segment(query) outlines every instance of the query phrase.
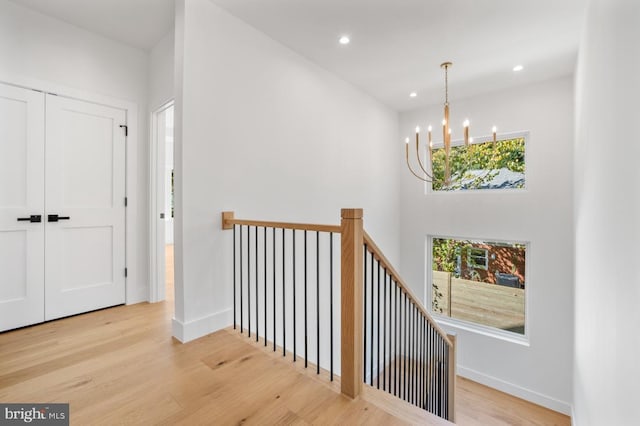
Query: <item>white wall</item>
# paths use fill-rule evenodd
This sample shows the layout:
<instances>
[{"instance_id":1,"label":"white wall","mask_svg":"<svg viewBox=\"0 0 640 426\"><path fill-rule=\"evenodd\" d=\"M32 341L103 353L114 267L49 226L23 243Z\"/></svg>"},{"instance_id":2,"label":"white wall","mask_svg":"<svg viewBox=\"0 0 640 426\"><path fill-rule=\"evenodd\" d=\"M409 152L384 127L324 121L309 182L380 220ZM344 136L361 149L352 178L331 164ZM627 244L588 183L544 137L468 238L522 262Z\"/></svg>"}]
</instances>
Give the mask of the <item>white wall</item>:
<instances>
[{"instance_id":1,"label":"white wall","mask_svg":"<svg viewBox=\"0 0 640 426\"><path fill-rule=\"evenodd\" d=\"M573 268L572 193L573 78L567 77L451 103L453 139L462 137L462 123L465 118L471 119L471 135L487 136L495 123L501 132L530 131L530 139L526 147L526 190L515 192L438 193L425 195L423 184L410 174L405 165L403 139L413 134L416 124L424 128L430 123L437 127L442 119L442 105L403 113L400 122L400 135L396 140L396 157L401 165L401 272L418 296L425 296L426 242L428 235L435 235L530 242L527 275L528 333L530 345L526 346L462 329L457 330L459 346L458 358L459 374L565 413L570 412L573 323Z\"/></svg>"},{"instance_id":2,"label":"white wall","mask_svg":"<svg viewBox=\"0 0 640 426\"><path fill-rule=\"evenodd\" d=\"M174 55L174 31L172 30L163 37L151 50L149 56L149 104L151 111L155 110L174 97L174 68L175 64Z\"/></svg>"},{"instance_id":3,"label":"white wall","mask_svg":"<svg viewBox=\"0 0 640 426\"><path fill-rule=\"evenodd\" d=\"M139 199L130 199L130 206L137 210L136 230L137 234L137 265L128 265L130 273L127 292L129 302L146 300L148 296L147 200L148 170L148 145L147 94L148 54L141 50L124 45L63 22L32 11L5 0L0 0L0 80L30 86L43 84L71 90L81 98L83 94L98 95L109 98L134 102L137 106L138 120L137 139L130 137L129 142L137 145L137 192Z\"/></svg>"},{"instance_id":4,"label":"white wall","mask_svg":"<svg viewBox=\"0 0 640 426\"><path fill-rule=\"evenodd\" d=\"M640 280L637 267L640 254L640 197L638 193L640 146L635 135L640 95L640 51L637 44L640 39L640 3L634 0L592 0L590 4L579 57L576 88L575 225L575 323L574 402L576 425L637 425L640 420L640 362L640 331Z\"/></svg>"},{"instance_id":5,"label":"white wall","mask_svg":"<svg viewBox=\"0 0 640 426\"><path fill-rule=\"evenodd\" d=\"M176 308L174 332L181 339L188 340L231 323L232 292L231 267L232 232L221 232L220 212L234 209L236 217L339 224L341 207L361 207L365 209L365 223L368 230L394 261L398 258L398 165L392 160L397 146L397 114L361 92L257 31L206 0L177 1L176 44L176 183L178 188L176 221Z\"/></svg>"}]
</instances>

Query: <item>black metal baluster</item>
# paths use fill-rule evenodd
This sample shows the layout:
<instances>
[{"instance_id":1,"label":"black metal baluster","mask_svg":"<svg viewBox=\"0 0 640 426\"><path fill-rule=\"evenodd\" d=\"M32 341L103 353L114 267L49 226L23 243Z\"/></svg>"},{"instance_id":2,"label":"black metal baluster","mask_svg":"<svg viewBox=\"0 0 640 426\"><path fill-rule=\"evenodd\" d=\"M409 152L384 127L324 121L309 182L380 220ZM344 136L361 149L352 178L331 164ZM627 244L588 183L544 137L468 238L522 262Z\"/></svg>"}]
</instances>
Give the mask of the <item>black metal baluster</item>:
<instances>
[{"instance_id":1,"label":"black metal baluster","mask_svg":"<svg viewBox=\"0 0 640 426\"><path fill-rule=\"evenodd\" d=\"M423 345L422 335L423 327L423 317L421 312L419 310L418 319L418 351L417 358L418 372L417 379L418 383L417 390L418 388L417 399L417 405L422 408L423 384L422 380L423 364Z\"/></svg>"},{"instance_id":2,"label":"black metal baluster","mask_svg":"<svg viewBox=\"0 0 640 426\"><path fill-rule=\"evenodd\" d=\"M414 366L413 350L414 344L413 329L414 307L413 302L409 299L409 327L408 331L409 337L409 367L408 365L409 373L409 397L408 402L413 403L414 378L414 374L413 370Z\"/></svg>"},{"instance_id":3,"label":"black metal baluster","mask_svg":"<svg viewBox=\"0 0 640 426\"><path fill-rule=\"evenodd\" d=\"M377 355L376 359L377 369L376 367L377 373L377 389L381 388L380 387L380 321L381 317L380 312L381 308L380 285L380 279L381 265L379 260L377 263L378 266L377 271L377 317Z\"/></svg>"},{"instance_id":4,"label":"black metal baluster","mask_svg":"<svg viewBox=\"0 0 640 426\"><path fill-rule=\"evenodd\" d=\"M413 330L413 319L414 315L413 304L412 300L408 297L408 340L409 344L408 351L408 371L409 369L408 378L408 402L413 403L413 388L414 383L413 379L414 375L413 368L414 368L413 349L414 345Z\"/></svg>"},{"instance_id":5,"label":"black metal baluster","mask_svg":"<svg viewBox=\"0 0 640 426\"><path fill-rule=\"evenodd\" d=\"M444 364L444 345L445 347L444 339L440 335L440 372L441 370L440 377L440 415L444 417L444 403L445 399L444 386L445 375Z\"/></svg>"},{"instance_id":6,"label":"black metal baluster","mask_svg":"<svg viewBox=\"0 0 640 426\"><path fill-rule=\"evenodd\" d=\"M405 361L404 366L404 383L405 387L404 392L404 399L408 402L409 382L407 379L407 373L408 351L407 349L408 345L408 334L407 336L408 328L408 301L407 294L403 292L404 300L404 314L405 318L404 337L404 357Z\"/></svg>"},{"instance_id":7,"label":"black metal baluster","mask_svg":"<svg viewBox=\"0 0 640 426\"><path fill-rule=\"evenodd\" d=\"M237 266L236 261L236 231L237 225L234 224L233 227L233 309L234 327L234 331L236 328L236 270Z\"/></svg>"},{"instance_id":8,"label":"black metal baluster","mask_svg":"<svg viewBox=\"0 0 640 426\"><path fill-rule=\"evenodd\" d=\"M414 379L415 375L414 369L415 365L414 350L415 343L414 332L415 330L414 325L415 309L414 305L411 300L409 303L409 334L410 338L409 349L410 358L409 371L409 402L413 404L414 398Z\"/></svg>"},{"instance_id":9,"label":"black metal baluster","mask_svg":"<svg viewBox=\"0 0 640 426\"><path fill-rule=\"evenodd\" d=\"M440 336L438 333L438 340L437 338L438 346L438 360L439 358L438 371L439 375L438 380L438 404L439 406L438 411L438 415L441 416L442 414L442 364L441 349L442 341Z\"/></svg>"},{"instance_id":10,"label":"black metal baluster","mask_svg":"<svg viewBox=\"0 0 640 426\"><path fill-rule=\"evenodd\" d=\"M395 382L397 375L396 369L397 361L397 353L395 345L397 340L396 336L397 320L396 297L396 287L392 277L391 278L390 288L391 294L391 301L390 305L392 308L393 314L391 317L392 321L392 325L390 328L390 335L391 339L390 344L390 350L393 354L390 358L394 365L390 366L390 394L392 391L395 396L396 394L396 389Z\"/></svg>"},{"instance_id":11,"label":"black metal baluster","mask_svg":"<svg viewBox=\"0 0 640 426\"><path fill-rule=\"evenodd\" d=\"M292 234L293 268L292 275L293 273L293 301L292 305L293 311L293 361L296 362L296 343L297 339L296 326L296 317L297 319L296 310L296 229L292 229Z\"/></svg>"},{"instance_id":12,"label":"black metal baluster","mask_svg":"<svg viewBox=\"0 0 640 426\"><path fill-rule=\"evenodd\" d=\"M263 253L264 257L263 261L264 271L264 346L267 347L267 229L265 225L264 230L264 240L263 242L264 246Z\"/></svg>"},{"instance_id":13,"label":"black metal baluster","mask_svg":"<svg viewBox=\"0 0 640 426\"><path fill-rule=\"evenodd\" d=\"M449 409L448 411L449 406L448 401L449 379L449 357L448 355L449 351L449 347L445 342L444 349L444 366L445 364L444 372L445 370L444 379L444 410L445 418L448 419L449 417Z\"/></svg>"},{"instance_id":14,"label":"black metal baluster","mask_svg":"<svg viewBox=\"0 0 640 426\"><path fill-rule=\"evenodd\" d=\"M330 291L330 380L333 381L333 318L333 232L330 232L329 237L330 235L330 287L329 285Z\"/></svg>"},{"instance_id":15,"label":"black metal baluster","mask_svg":"<svg viewBox=\"0 0 640 426\"><path fill-rule=\"evenodd\" d=\"M402 357L401 356L400 375L400 384L399 395L403 400L405 394L404 390L405 384L406 367L405 360L406 351L405 350L405 328L406 324L405 317L404 293L401 288L399 293L400 299L400 315L401 313L400 322L400 345Z\"/></svg>"},{"instance_id":16,"label":"black metal baluster","mask_svg":"<svg viewBox=\"0 0 640 426\"><path fill-rule=\"evenodd\" d=\"M386 362L387 333L387 318L386 314L387 298L387 270L385 266L384 272L384 276L383 287L384 291L383 304L383 357L383 390L386 390L386 377L387 373Z\"/></svg>"},{"instance_id":17,"label":"black metal baluster","mask_svg":"<svg viewBox=\"0 0 640 426\"><path fill-rule=\"evenodd\" d=\"M392 332L393 340L393 382L391 382L393 386L393 394L397 396L398 392L398 387L397 383L398 379L398 287L395 282L391 279L391 287L393 291L393 334Z\"/></svg>"},{"instance_id":18,"label":"black metal baluster","mask_svg":"<svg viewBox=\"0 0 640 426\"><path fill-rule=\"evenodd\" d=\"M371 349L370 372L370 386L373 386L373 364L374 356L373 352L374 348L374 341L373 337L374 329L374 283L374 264L375 260L373 251L371 254L371 281L371 307L370 305L371 313L370 342Z\"/></svg>"},{"instance_id":19,"label":"black metal baluster","mask_svg":"<svg viewBox=\"0 0 640 426\"><path fill-rule=\"evenodd\" d=\"M241 335L243 332L243 232L243 228L240 224L240 234L239 232L240 238L239 237L240 245L240 262L239 266L240 272L240 281L239 285L240 293L240 327Z\"/></svg>"},{"instance_id":20,"label":"black metal baluster","mask_svg":"<svg viewBox=\"0 0 640 426\"><path fill-rule=\"evenodd\" d=\"M434 331L433 327L430 327L430 368L431 372L430 383L430 406L429 411L434 413L435 409L435 392L436 394L435 383L436 368L435 361L436 363L435 353L435 348Z\"/></svg>"},{"instance_id":21,"label":"black metal baluster","mask_svg":"<svg viewBox=\"0 0 640 426\"><path fill-rule=\"evenodd\" d=\"M276 229L274 226L272 234L272 242L273 248L272 252L273 252L272 258L273 290L273 351L276 352Z\"/></svg>"},{"instance_id":22,"label":"black metal baluster","mask_svg":"<svg viewBox=\"0 0 640 426\"><path fill-rule=\"evenodd\" d=\"M396 391L398 399L402 393L400 389L400 381L402 373L401 342L402 344L402 311L400 287L396 281L396 319L397 317L396 326L397 327L396 334Z\"/></svg>"},{"instance_id":23,"label":"black metal baluster","mask_svg":"<svg viewBox=\"0 0 640 426\"><path fill-rule=\"evenodd\" d=\"M440 403L441 409L440 407L440 412L444 417L444 400L445 396L444 391L444 381L445 376L444 371L445 373L444 366L444 345L445 347L444 339L440 335L440 359L442 360L440 363Z\"/></svg>"},{"instance_id":24,"label":"black metal baluster","mask_svg":"<svg viewBox=\"0 0 640 426\"><path fill-rule=\"evenodd\" d=\"M418 305L413 305L413 357L413 401L414 405L418 405Z\"/></svg>"},{"instance_id":25,"label":"black metal baluster","mask_svg":"<svg viewBox=\"0 0 640 426\"><path fill-rule=\"evenodd\" d=\"M394 342L395 349L394 370L394 396L399 396L399 384L398 363L398 359L400 352L399 348L400 340L400 321L399 296L399 288L397 284L398 283L394 283L394 293L395 319Z\"/></svg>"},{"instance_id":26,"label":"black metal baluster","mask_svg":"<svg viewBox=\"0 0 640 426\"><path fill-rule=\"evenodd\" d=\"M420 330L420 363L420 407L423 408L424 404L424 397L425 393L424 388L424 353L425 355L424 346L424 336L425 318L421 315Z\"/></svg>"},{"instance_id":27,"label":"black metal baluster","mask_svg":"<svg viewBox=\"0 0 640 426\"><path fill-rule=\"evenodd\" d=\"M255 296L256 318L256 342L260 341L259 340L259 292L258 287L259 283L258 274L259 263L258 256L259 251L258 250L258 228L256 225L255 230L255 291L256 289Z\"/></svg>"},{"instance_id":28,"label":"black metal baluster","mask_svg":"<svg viewBox=\"0 0 640 426\"><path fill-rule=\"evenodd\" d=\"M427 354L426 363L427 373L426 378L427 382L426 386L427 396L426 394L425 408L427 411L431 411L430 401L431 399L431 354L430 336L431 334L431 325L429 322L426 332L426 350Z\"/></svg>"},{"instance_id":29,"label":"black metal baluster","mask_svg":"<svg viewBox=\"0 0 640 426\"><path fill-rule=\"evenodd\" d=\"M420 312L418 309L418 305L416 304L415 314L416 318L415 325L416 323L416 328L414 334L416 338L416 348L414 352L414 358L413 362L415 366L415 389L413 398L415 405L420 405L420 366L419 362L420 356Z\"/></svg>"},{"instance_id":30,"label":"black metal baluster","mask_svg":"<svg viewBox=\"0 0 640 426\"><path fill-rule=\"evenodd\" d=\"M436 403L435 410L437 415L440 415L440 362L438 354L439 350L439 343L436 337L436 367L437 365L436 372L436 388L434 392L434 395L436 399Z\"/></svg>"},{"instance_id":31,"label":"black metal baluster","mask_svg":"<svg viewBox=\"0 0 640 426\"><path fill-rule=\"evenodd\" d=\"M248 324L248 337L251 338L251 314L250 310L251 288L251 272L250 274L251 258L250 254L251 248L250 237L251 231L251 227L247 225L247 302Z\"/></svg>"},{"instance_id":32,"label":"black metal baluster","mask_svg":"<svg viewBox=\"0 0 640 426\"><path fill-rule=\"evenodd\" d=\"M428 392L428 358L427 335L429 322L425 320L424 322L423 337L423 346L424 350L423 357L423 382L424 390L422 404L423 409L426 409L427 404Z\"/></svg>"},{"instance_id":33,"label":"black metal baluster","mask_svg":"<svg viewBox=\"0 0 640 426\"><path fill-rule=\"evenodd\" d=\"M316 231L316 282L317 286L316 299L316 320L317 354L316 363L317 369L316 373L319 374L320 372L320 314L320 279L319 248L319 231Z\"/></svg>"},{"instance_id":34,"label":"black metal baluster","mask_svg":"<svg viewBox=\"0 0 640 426\"><path fill-rule=\"evenodd\" d=\"M367 359L367 326L368 322L367 309L367 292L368 270L368 248L366 244L364 244L364 283L363 281L364 288L364 298L363 303L364 307L364 311L363 338L364 344L363 351L364 349L363 366L364 370L363 375L364 382L366 383Z\"/></svg>"},{"instance_id":35,"label":"black metal baluster","mask_svg":"<svg viewBox=\"0 0 640 426\"><path fill-rule=\"evenodd\" d=\"M307 287L308 283L307 262L307 230L304 230L304 319L305 329L304 338L305 360L305 369L308 365L308 340L307 305Z\"/></svg>"},{"instance_id":36,"label":"black metal baluster","mask_svg":"<svg viewBox=\"0 0 640 426\"><path fill-rule=\"evenodd\" d=\"M286 277L286 272L285 241L285 228L282 228L282 291L283 295L282 312L283 334L283 357L287 356L286 355L286 297L285 293Z\"/></svg>"}]
</instances>

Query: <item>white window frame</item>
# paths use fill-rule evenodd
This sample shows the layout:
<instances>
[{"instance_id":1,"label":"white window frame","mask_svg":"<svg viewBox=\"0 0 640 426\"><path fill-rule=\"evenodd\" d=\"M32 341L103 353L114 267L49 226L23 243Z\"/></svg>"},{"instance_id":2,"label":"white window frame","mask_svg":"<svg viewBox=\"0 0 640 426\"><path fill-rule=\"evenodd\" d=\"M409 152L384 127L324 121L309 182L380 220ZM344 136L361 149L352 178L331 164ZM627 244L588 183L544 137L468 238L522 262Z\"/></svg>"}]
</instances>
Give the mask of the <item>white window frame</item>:
<instances>
[{"instance_id":1,"label":"white window frame","mask_svg":"<svg viewBox=\"0 0 640 426\"><path fill-rule=\"evenodd\" d=\"M529 290L531 287L530 261L531 263L531 242L514 239L510 240L482 237L465 237L437 234L427 234L425 244L425 257L426 261L425 268L424 299L426 302L426 308L439 325L453 329L463 330L478 334L525 346L530 346L530 295ZM432 306L433 260L433 239L447 239L481 241L498 243L519 244L523 245L526 251L525 264L526 277L525 294L525 333L521 334L469 321L451 317L434 312Z\"/></svg>"},{"instance_id":2,"label":"white window frame","mask_svg":"<svg viewBox=\"0 0 640 426\"><path fill-rule=\"evenodd\" d=\"M467 267L475 269L488 270L489 253L487 249L475 247L468 247L467 250ZM484 263L483 265L476 263L474 259L481 256L476 256L471 254L472 250L482 251L484 255ZM473 262L471 261L472 257L474 260Z\"/></svg>"}]
</instances>

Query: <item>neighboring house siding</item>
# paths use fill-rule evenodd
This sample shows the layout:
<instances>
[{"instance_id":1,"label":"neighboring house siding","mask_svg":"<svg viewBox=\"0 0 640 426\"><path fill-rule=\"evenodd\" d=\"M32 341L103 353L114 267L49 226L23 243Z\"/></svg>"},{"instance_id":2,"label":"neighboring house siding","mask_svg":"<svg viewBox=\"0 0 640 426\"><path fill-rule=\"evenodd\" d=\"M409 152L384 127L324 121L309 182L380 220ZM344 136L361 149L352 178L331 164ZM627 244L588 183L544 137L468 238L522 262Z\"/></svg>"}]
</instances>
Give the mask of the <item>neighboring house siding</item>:
<instances>
[{"instance_id":1,"label":"neighboring house siding","mask_svg":"<svg viewBox=\"0 0 640 426\"><path fill-rule=\"evenodd\" d=\"M473 249L482 249L487 251L487 255L488 265L486 270L469 264L466 249L461 256L461 278L497 284L496 276L496 272L507 274L512 274L518 277L521 287L524 288L525 278L525 248L511 247L505 247L483 244L474 243L469 246Z\"/></svg>"}]
</instances>

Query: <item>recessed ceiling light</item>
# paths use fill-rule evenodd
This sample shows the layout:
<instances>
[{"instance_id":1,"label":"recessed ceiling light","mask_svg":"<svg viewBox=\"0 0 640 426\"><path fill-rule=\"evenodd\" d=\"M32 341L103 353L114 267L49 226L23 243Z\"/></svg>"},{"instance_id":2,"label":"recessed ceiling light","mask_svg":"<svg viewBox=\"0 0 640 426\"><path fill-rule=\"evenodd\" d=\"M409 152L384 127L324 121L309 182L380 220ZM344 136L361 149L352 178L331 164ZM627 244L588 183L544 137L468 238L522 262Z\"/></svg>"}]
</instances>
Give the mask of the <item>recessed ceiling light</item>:
<instances>
[{"instance_id":1,"label":"recessed ceiling light","mask_svg":"<svg viewBox=\"0 0 640 426\"><path fill-rule=\"evenodd\" d=\"M339 43L343 45L346 45L350 43L350 38L348 36L344 35L339 38Z\"/></svg>"},{"instance_id":2,"label":"recessed ceiling light","mask_svg":"<svg viewBox=\"0 0 640 426\"><path fill-rule=\"evenodd\" d=\"M516 65L513 69L514 72L518 72L523 70L524 69L523 65Z\"/></svg>"},{"instance_id":3,"label":"recessed ceiling light","mask_svg":"<svg viewBox=\"0 0 640 426\"><path fill-rule=\"evenodd\" d=\"M416 92L412 92L408 95L412 98L413 98L417 97L417 93Z\"/></svg>"}]
</instances>

